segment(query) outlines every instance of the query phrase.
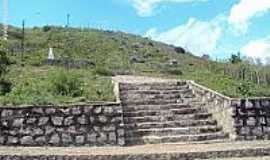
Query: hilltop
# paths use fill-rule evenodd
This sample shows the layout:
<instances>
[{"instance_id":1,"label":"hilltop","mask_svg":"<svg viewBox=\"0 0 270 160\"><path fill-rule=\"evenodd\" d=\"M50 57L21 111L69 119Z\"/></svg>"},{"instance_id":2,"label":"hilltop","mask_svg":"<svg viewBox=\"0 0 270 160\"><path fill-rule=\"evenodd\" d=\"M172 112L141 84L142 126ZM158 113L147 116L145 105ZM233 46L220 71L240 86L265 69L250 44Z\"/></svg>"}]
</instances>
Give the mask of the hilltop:
<instances>
[{"instance_id":1,"label":"hilltop","mask_svg":"<svg viewBox=\"0 0 270 160\"><path fill-rule=\"evenodd\" d=\"M13 103L18 104L35 103L39 104L77 102L100 101L114 101L113 91L110 77L116 75L142 75L193 80L210 88L218 91L230 97L263 96L270 96L270 80L269 71L266 67L245 63L232 64L230 61L216 62L206 58L201 58L196 56L180 47L177 47L158 42L139 36L121 32L104 31L93 29L66 28L50 26L39 27L25 29L24 44L22 48L22 42L23 38L21 29L12 26L9 32L9 39L6 45L8 56L11 60L7 77L13 83L11 92L1 96L1 102L5 104L9 104ZM64 82L71 79L70 84L73 85L79 80L79 87L75 93L69 94L60 93L55 92L55 83L60 86L60 90L68 86L61 86ZM54 53L57 60L53 66L49 66L46 61L49 47L54 48Z\"/></svg>"}]
</instances>

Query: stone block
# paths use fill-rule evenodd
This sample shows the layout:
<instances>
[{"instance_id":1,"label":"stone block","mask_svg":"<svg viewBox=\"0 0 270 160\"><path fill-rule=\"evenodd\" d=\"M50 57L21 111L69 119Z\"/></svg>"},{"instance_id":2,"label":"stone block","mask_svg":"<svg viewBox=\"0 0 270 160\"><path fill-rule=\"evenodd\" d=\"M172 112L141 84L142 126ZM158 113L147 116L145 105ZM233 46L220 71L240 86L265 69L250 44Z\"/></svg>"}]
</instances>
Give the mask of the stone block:
<instances>
[{"instance_id":1,"label":"stone block","mask_svg":"<svg viewBox=\"0 0 270 160\"><path fill-rule=\"evenodd\" d=\"M56 109L54 108L46 108L45 111L46 114L50 115L56 113Z\"/></svg>"},{"instance_id":2,"label":"stone block","mask_svg":"<svg viewBox=\"0 0 270 160\"><path fill-rule=\"evenodd\" d=\"M65 126L69 126L73 124L74 123L73 116L71 116L64 119L64 124Z\"/></svg>"},{"instance_id":3,"label":"stone block","mask_svg":"<svg viewBox=\"0 0 270 160\"><path fill-rule=\"evenodd\" d=\"M30 118L26 120L27 125L28 124L32 124L36 123L37 119L38 118Z\"/></svg>"},{"instance_id":4,"label":"stone block","mask_svg":"<svg viewBox=\"0 0 270 160\"><path fill-rule=\"evenodd\" d=\"M4 118L8 117L9 119L12 115L13 117L13 112L14 111L10 110L3 109L1 113L1 117Z\"/></svg>"},{"instance_id":5,"label":"stone block","mask_svg":"<svg viewBox=\"0 0 270 160\"><path fill-rule=\"evenodd\" d=\"M64 134L66 133L62 134L62 141L65 145L66 144L72 143L72 136L71 136L68 134Z\"/></svg>"},{"instance_id":6,"label":"stone block","mask_svg":"<svg viewBox=\"0 0 270 160\"><path fill-rule=\"evenodd\" d=\"M38 126L42 126L47 124L49 120L49 117L42 117L38 119Z\"/></svg>"},{"instance_id":7,"label":"stone block","mask_svg":"<svg viewBox=\"0 0 270 160\"><path fill-rule=\"evenodd\" d=\"M75 107L71 109L72 114L74 115L78 115L82 114L82 112L80 107Z\"/></svg>"},{"instance_id":8,"label":"stone block","mask_svg":"<svg viewBox=\"0 0 270 160\"><path fill-rule=\"evenodd\" d=\"M32 107L32 113L37 114L44 114L44 112L43 108L34 107L33 109Z\"/></svg>"},{"instance_id":9,"label":"stone block","mask_svg":"<svg viewBox=\"0 0 270 160\"><path fill-rule=\"evenodd\" d=\"M101 106L97 106L94 110L94 112L97 116L98 115L102 113L102 109Z\"/></svg>"},{"instance_id":10,"label":"stone block","mask_svg":"<svg viewBox=\"0 0 270 160\"><path fill-rule=\"evenodd\" d=\"M86 121L88 121L85 115L83 115L77 118L77 120L78 124L85 125L89 123Z\"/></svg>"},{"instance_id":11,"label":"stone block","mask_svg":"<svg viewBox=\"0 0 270 160\"><path fill-rule=\"evenodd\" d=\"M24 118L17 118L13 120L12 126L15 127L22 127L24 124Z\"/></svg>"},{"instance_id":12,"label":"stone block","mask_svg":"<svg viewBox=\"0 0 270 160\"><path fill-rule=\"evenodd\" d=\"M55 134L50 138L49 143L53 145L59 145L60 143L60 138L58 134Z\"/></svg>"},{"instance_id":13,"label":"stone block","mask_svg":"<svg viewBox=\"0 0 270 160\"><path fill-rule=\"evenodd\" d=\"M45 136L39 136L41 137L37 137L35 140L36 144L41 145L43 145L47 143L46 138Z\"/></svg>"},{"instance_id":14,"label":"stone block","mask_svg":"<svg viewBox=\"0 0 270 160\"><path fill-rule=\"evenodd\" d=\"M76 136L75 139L75 143L78 144L85 144L85 137L83 136Z\"/></svg>"},{"instance_id":15,"label":"stone block","mask_svg":"<svg viewBox=\"0 0 270 160\"><path fill-rule=\"evenodd\" d=\"M51 118L53 125L58 126L62 126L63 124L63 119L65 118L61 117L53 117Z\"/></svg>"},{"instance_id":16,"label":"stone block","mask_svg":"<svg viewBox=\"0 0 270 160\"><path fill-rule=\"evenodd\" d=\"M100 116L98 117L99 121L100 122L104 124L108 122L108 118L105 116Z\"/></svg>"},{"instance_id":17,"label":"stone block","mask_svg":"<svg viewBox=\"0 0 270 160\"><path fill-rule=\"evenodd\" d=\"M23 145L31 145L35 144L34 139L33 141L33 137L29 136L25 136L20 139L20 143Z\"/></svg>"},{"instance_id":18,"label":"stone block","mask_svg":"<svg viewBox=\"0 0 270 160\"><path fill-rule=\"evenodd\" d=\"M87 135L87 141L91 143L91 144L96 143L97 139L97 134L95 133L90 133L88 134Z\"/></svg>"},{"instance_id":19,"label":"stone block","mask_svg":"<svg viewBox=\"0 0 270 160\"><path fill-rule=\"evenodd\" d=\"M16 137L12 136L8 136L7 139L7 144L13 145L11 144L17 144L19 141L20 140Z\"/></svg>"}]
</instances>

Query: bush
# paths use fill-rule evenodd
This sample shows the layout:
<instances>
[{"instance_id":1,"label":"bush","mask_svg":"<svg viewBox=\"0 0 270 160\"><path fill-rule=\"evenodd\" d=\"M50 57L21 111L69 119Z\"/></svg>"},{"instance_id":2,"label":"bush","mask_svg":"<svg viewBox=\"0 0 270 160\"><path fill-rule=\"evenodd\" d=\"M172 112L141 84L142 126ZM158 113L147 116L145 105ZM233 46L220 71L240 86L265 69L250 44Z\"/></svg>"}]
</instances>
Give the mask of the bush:
<instances>
[{"instance_id":1,"label":"bush","mask_svg":"<svg viewBox=\"0 0 270 160\"><path fill-rule=\"evenodd\" d=\"M51 87L52 90L54 94L64 96L79 97L83 95L84 89L84 82L81 80L79 75L69 71L60 70L59 72L56 72L50 75L49 74L49 79Z\"/></svg>"},{"instance_id":2,"label":"bush","mask_svg":"<svg viewBox=\"0 0 270 160\"><path fill-rule=\"evenodd\" d=\"M11 92L12 87L12 83L10 81L3 79L1 79L0 82L0 94L1 96L5 95L10 92Z\"/></svg>"},{"instance_id":3,"label":"bush","mask_svg":"<svg viewBox=\"0 0 270 160\"><path fill-rule=\"evenodd\" d=\"M113 70L112 72L110 69L109 69L105 67L97 66L94 71L95 73L95 74L103 76L114 76Z\"/></svg>"}]
</instances>

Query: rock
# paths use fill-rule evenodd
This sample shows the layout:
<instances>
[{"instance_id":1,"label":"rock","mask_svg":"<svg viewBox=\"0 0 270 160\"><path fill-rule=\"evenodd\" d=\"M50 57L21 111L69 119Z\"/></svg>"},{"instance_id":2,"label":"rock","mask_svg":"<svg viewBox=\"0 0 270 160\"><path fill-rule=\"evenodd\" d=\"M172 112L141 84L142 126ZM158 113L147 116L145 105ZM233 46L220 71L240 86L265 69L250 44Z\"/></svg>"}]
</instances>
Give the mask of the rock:
<instances>
[{"instance_id":1,"label":"rock","mask_svg":"<svg viewBox=\"0 0 270 160\"><path fill-rule=\"evenodd\" d=\"M27 119L26 123L29 124L33 124L38 120L35 118L30 118L28 119Z\"/></svg>"},{"instance_id":2,"label":"rock","mask_svg":"<svg viewBox=\"0 0 270 160\"><path fill-rule=\"evenodd\" d=\"M62 134L62 141L64 144L68 144L72 142L72 137L70 135L66 134Z\"/></svg>"},{"instance_id":3,"label":"rock","mask_svg":"<svg viewBox=\"0 0 270 160\"><path fill-rule=\"evenodd\" d=\"M248 110L249 109L253 108L253 104L249 101L247 101L245 102L245 106Z\"/></svg>"},{"instance_id":4,"label":"rock","mask_svg":"<svg viewBox=\"0 0 270 160\"><path fill-rule=\"evenodd\" d=\"M41 108L34 107L32 110L32 113L39 114L44 114L44 110Z\"/></svg>"},{"instance_id":5,"label":"rock","mask_svg":"<svg viewBox=\"0 0 270 160\"><path fill-rule=\"evenodd\" d=\"M65 117L64 124L65 126L69 126L73 124L74 122L73 117L67 117L66 119Z\"/></svg>"},{"instance_id":6,"label":"rock","mask_svg":"<svg viewBox=\"0 0 270 160\"><path fill-rule=\"evenodd\" d=\"M94 111L95 114L101 114L102 112L102 108L99 106L95 108Z\"/></svg>"},{"instance_id":7,"label":"rock","mask_svg":"<svg viewBox=\"0 0 270 160\"><path fill-rule=\"evenodd\" d=\"M256 119L253 117L249 117L247 120L247 125L250 126L255 126L256 124Z\"/></svg>"},{"instance_id":8,"label":"rock","mask_svg":"<svg viewBox=\"0 0 270 160\"><path fill-rule=\"evenodd\" d=\"M102 123L107 123L108 120L107 117L103 116L99 116L99 121Z\"/></svg>"},{"instance_id":9,"label":"rock","mask_svg":"<svg viewBox=\"0 0 270 160\"><path fill-rule=\"evenodd\" d=\"M22 137L20 141L21 144L24 145L33 145L34 143L34 141L32 137L30 136L24 136L26 137Z\"/></svg>"},{"instance_id":10,"label":"rock","mask_svg":"<svg viewBox=\"0 0 270 160\"><path fill-rule=\"evenodd\" d=\"M95 118L93 117L88 118L90 119L90 123L94 124L95 120Z\"/></svg>"},{"instance_id":11,"label":"rock","mask_svg":"<svg viewBox=\"0 0 270 160\"><path fill-rule=\"evenodd\" d=\"M70 115L70 110L72 109L68 108L63 108L65 109L60 109L61 112L65 115Z\"/></svg>"},{"instance_id":12,"label":"rock","mask_svg":"<svg viewBox=\"0 0 270 160\"><path fill-rule=\"evenodd\" d=\"M18 142L18 138L17 137L9 136L8 136L7 140L7 144L17 144Z\"/></svg>"},{"instance_id":13,"label":"rock","mask_svg":"<svg viewBox=\"0 0 270 160\"><path fill-rule=\"evenodd\" d=\"M38 122L38 126L42 126L47 124L49 120L49 118L47 117L42 117L40 118L39 118Z\"/></svg>"},{"instance_id":14,"label":"rock","mask_svg":"<svg viewBox=\"0 0 270 160\"><path fill-rule=\"evenodd\" d=\"M267 107L270 108L270 104L269 100L262 100L261 104L262 104L263 107Z\"/></svg>"},{"instance_id":15,"label":"rock","mask_svg":"<svg viewBox=\"0 0 270 160\"><path fill-rule=\"evenodd\" d=\"M24 119L22 118L16 118L18 119L14 119L12 126L15 127L22 127L24 123Z\"/></svg>"},{"instance_id":16,"label":"rock","mask_svg":"<svg viewBox=\"0 0 270 160\"><path fill-rule=\"evenodd\" d=\"M76 144L84 144L85 142L85 137L83 136L76 136L75 140Z\"/></svg>"},{"instance_id":17,"label":"rock","mask_svg":"<svg viewBox=\"0 0 270 160\"><path fill-rule=\"evenodd\" d=\"M45 134L47 135L52 134L55 130L55 128L51 126L46 126L45 129Z\"/></svg>"},{"instance_id":18,"label":"rock","mask_svg":"<svg viewBox=\"0 0 270 160\"><path fill-rule=\"evenodd\" d=\"M65 118L61 117L53 117L51 118L53 125L58 126L64 125L63 124L63 119Z\"/></svg>"},{"instance_id":19,"label":"rock","mask_svg":"<svg viewBox=\"0 0 270 160\"><path fill-rule=\"evenodd\" d=\"M135 63L145 63L145 60L141 57L138 55L134 55L130 57L130 62Z\"/></svg>"},{"instance_id":20,"label":"rock","mask_svg":"<svg viewBox=\"0 0 270 160\"><path fill-rule=\"evenodd\" d=\"M35 130L34 128L31 134L33 136L39 136L44 134L44 131L43 130L39 128L35 128Z\"/></svg>"},{"instance_id":21,"label":"rock","mask_svg":"<svg viewBox=\"0 0 270 160\"><path fill-rule=\"evenodd\" d=\"M174 67L178 65L178 61L176 59L172 59L169 61L169 65L173 67Z\"/></svg>"},{"instance_id":22,"label":"rock","mask_svg":"<svg viewBox=\"0 0 270 160\"><path fill-rule=\"evenodd\" d=\"M109 135L109 141L112 142L116 143L117 139L115 132L110 132Z\"/></svg>"},{"instance_id":23,"label":"rock","mask_svg":"<svg viewBox=\"0 0 270 160\"><path fill-rule=\"evenodd\" d=\"M125 140L122 136L121 138L118 138L118 145L123 146L125 145Z\"/></svg>"},{"instance_id":24,"label":"rock","mask_svg":"<svg viewBox=\"0 0 270 160\"><path fill-rule=\"evenodd\" d=\"M87 119L85 115L82 116L77 118L77 122L82 125L88 124L87 123Z\"/></svg>"},{"instance_id":25,"label":"rock","mask_svg":"<svg viewBox=\"0 0 270 160\"><path fill-rule=\"evenodd\" d=\"M40 145L42 145L46 144L46 137L44 136L40 136L42 137L37 137L35 140L36 143Z\"/></svg>"},{"instance_id":26,"label":"rock","mask_svg":"<svg viewBox=\"0 0 270 160\"><path fill-rule=\"evenodd\" d=\"M52 108L47 108L45 111L46 113L50 115L55 113L56 111L56 109Z\"/></svg>"},{"instance_id":27,"label":"rock","mask_svg":"<svg viewBox=\"0 0 270 160\"><path fill-rule=\"evenodd\" d=\"M104 143L102 144L106 143L107 139L107 138L106 134L101 132L99 137L97 139L98 143Z\"/></svg>"},{"instance_id":28,"label":"rock","mask_svg":"<svg viewBox=\"0 0 270 160\"><path fill-rule=\"evenodd\" d=\"M76 107L71 109L73 115L80 115L82 112L80 108L81 107Z\"/></svg>"},{"instance_id":29,"label":"rock","mask_svg":"<svg viewBox=\"0 0 270 160\"><path fill-rule=\"evenodd\" d=\"M0 136L0 145L3 145L5 142L5 138L2 136Z\"/></svg>"},{"instance_id":30,"label":"rock","mask_svg":"<svg viewBox=\"0 0 270 160\"><path fill-rule=\"evenodd\" d=\"M97 134L95 133L90 133L92 134L87 134L87 141L91 143L96 143L97 138Z\"/></svg>"},{"instance_id":31,"label":"rock","mask_svg":"<svg viewBox=\"0 0 270 160\"><path fill-rule=\"evenodd\" d=\"M118 129L117 131L118 137L124 137L124 129Z\"/></svg>"},{"instance_id":32,"label":"rock","mask_svg":"<svg viewBox=\"0 0 270 160\"><path fill-rule=\"evenodd\" d=\"M57 145L60 143L60 138L58 134L54 134L51 138L49 142L50 144Z\"/></svg>"},{"instance_id":33,"label":"rock","mask_svg":"<svg viewBox=\"0 0 270 160\"><path fill-rule=\"evenodd\" d=\"M24 128L20 128L19 133L23 135L27 135L31 134L32 130L31 127L28 127Z\"/></svg>"},{"instance_id":34,"label":"rock","mask_svg":"<svg viewBox=\"0 0 270 160\"><path fill-rule=\"evenodd\" d=\"M113 108L109 107L105 107L104 112L104 114L112 114L114 112Z\"/></svg>"},{"instance_id":35,"label":"rock","mask_svg":"<svg viewBox=\"0 0 270 160\"><path fill-rule=\"evenodd\" d=\"M115 131L116 129L117 128L113 125L109 125L111 126L105 126L104 125L103 130L107 132L110 131Z\"/></svg>"},{"instance_id":36,"label":"rock","mask_svg":"<svg viewBox=\"0 0 270 160\"><path fill-rule=\"evenodd\" d=\"M13 115L13 111L11 110L6 110L4 109L1 114L2 119L3 118L6 117L10 117L9 118Z\"/></svg>"}]
</instances>

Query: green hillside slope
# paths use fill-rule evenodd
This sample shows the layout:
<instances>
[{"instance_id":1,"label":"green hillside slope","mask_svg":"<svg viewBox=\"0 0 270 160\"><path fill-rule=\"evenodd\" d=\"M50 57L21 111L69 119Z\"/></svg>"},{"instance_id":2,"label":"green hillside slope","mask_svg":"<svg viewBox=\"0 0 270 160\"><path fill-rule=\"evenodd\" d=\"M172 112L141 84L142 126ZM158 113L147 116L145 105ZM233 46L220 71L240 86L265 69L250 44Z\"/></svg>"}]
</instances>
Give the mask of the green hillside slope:
<instances>
[{"instance_id":1,"label":"green hillside slope","mask_svg":"<svg viewBox=\"0 0 270 160\"><path fill-rule=\"evenodd\" d=\"M9 40L5 46L12 63L9 67L10 72L8 72L7 77L13 83L11 92L1 96L1 103L8 104L28 104L30 103L41 104L98 101L110 101L114 100L113 91L110 76L122 74L143 75L194 80L199 83L232 97L259 96L270 96L270 88L267 68L247 64L243 63L239 64L231 64L228 62L216 62L197 57L179 47L176 47L153 41L142 37L120 32L101 31L92 29L84 29L53 27L46 26L42 28L36 28L26 29L23 48L22 45L22 35L20 29L12 27L9 33ZM69 94L65 94L55 91L55 79L65 82L66 80L81 81L79 85L83 91L79 95ZM54 48L54 53L56 58L60 63L53 66L46 65L46 60L49 47ZM82 67L76 68L70 64L71 62ZM86 61L88 66L80 65ZM60 86L60 89L65 90L65 86Z\"/></svg>"}]
</instances>

